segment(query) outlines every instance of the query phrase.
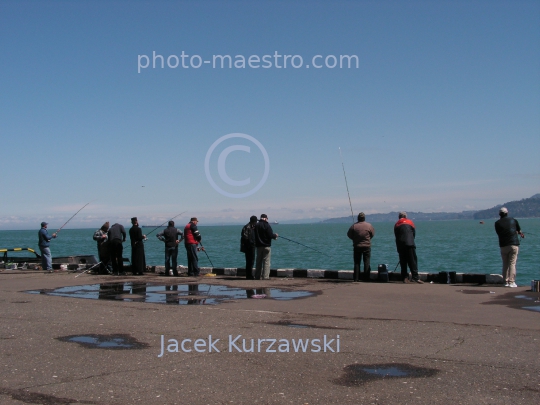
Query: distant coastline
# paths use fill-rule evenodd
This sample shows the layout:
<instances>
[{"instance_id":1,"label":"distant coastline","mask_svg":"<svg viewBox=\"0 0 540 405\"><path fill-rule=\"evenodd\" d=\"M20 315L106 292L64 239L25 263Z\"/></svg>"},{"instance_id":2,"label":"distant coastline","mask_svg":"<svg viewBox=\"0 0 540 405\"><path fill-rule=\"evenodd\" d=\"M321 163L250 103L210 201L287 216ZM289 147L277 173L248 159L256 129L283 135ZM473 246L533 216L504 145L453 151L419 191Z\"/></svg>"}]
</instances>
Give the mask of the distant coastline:
<instances>
[{"instance_id":1,"label":"distant coastline","mask_svg":"<svg viewBox=\"0 0 540 405\"><path fill-rule=\"evenodd\" d=\"M465 211L453 213L451 212L426 213L420 212L408 212L408 217L414 220L422 221L453 220L477 220L497 218L499 209L503 206L507 207L512 217L523 218L535 218L540 217L540 193L528 198L517 201L512 201L501 204L488 209L476 211ZM366 221L371 222L389 222L396 221L399 212L390 212L388 213L366 214ZM332 218L321 221L321 223L349 223L353 221L350 215L345 217Z\"/></svg>"}]
</instances>

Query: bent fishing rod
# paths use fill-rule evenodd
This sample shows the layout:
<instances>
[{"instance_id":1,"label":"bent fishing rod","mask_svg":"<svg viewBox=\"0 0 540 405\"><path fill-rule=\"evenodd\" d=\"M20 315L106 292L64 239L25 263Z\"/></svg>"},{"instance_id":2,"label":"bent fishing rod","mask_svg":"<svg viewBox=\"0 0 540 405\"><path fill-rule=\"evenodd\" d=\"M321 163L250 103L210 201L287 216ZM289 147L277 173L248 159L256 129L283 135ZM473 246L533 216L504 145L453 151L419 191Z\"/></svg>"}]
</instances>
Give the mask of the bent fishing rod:
<instances>
[{"instance_id":1,"label":"bent fishing rod","mask_svg":"<svg viewBox=\"0 0 540 405\"><path fill-rule=\"evenodd\" d=\"M344 165L341 150L340 146L338 149L339 149L341 160L343 170L346 186L349 202L351 211L351 215L353 223L354 225L354 217L350 195L349 191L348 184L344 167Z\"/></svg>"},{"instance_id":2,"label":"bent fishing rod","mask_svg":"<svg viewBox=\"0 0 540 405\"><path fill-rule=\"evenodd\" d=\"M81 208L71 217L54 233L57 234L58 234L60 230L62 230L67 224L68 223L83 209L92 202L92 201L86 204ZM93 201L95 201L94 199Z\"/></svg>"},{"instance_id":3,"label":"bent fishing rod","mask_svg":"<svg viewBox=\"0 0 540 405\"><path fill-rule=\"evenodd\" d=\"M328 255L318 250L301 243L290 239L282 236L277 237L280 238L282 238L288 241L298 244L307 248L315 251L321 254L328 256Z\"/></svg>"}]
</instances>

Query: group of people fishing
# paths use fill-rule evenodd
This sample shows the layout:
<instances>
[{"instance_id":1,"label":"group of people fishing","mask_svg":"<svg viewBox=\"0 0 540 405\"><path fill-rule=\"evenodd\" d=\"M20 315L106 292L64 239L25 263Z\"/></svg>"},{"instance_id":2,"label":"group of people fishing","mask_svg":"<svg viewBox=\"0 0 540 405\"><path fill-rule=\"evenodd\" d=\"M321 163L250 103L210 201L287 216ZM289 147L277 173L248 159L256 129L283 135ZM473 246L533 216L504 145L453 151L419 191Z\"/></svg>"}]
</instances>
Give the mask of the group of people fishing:
<instances>
[{"instance_id":1,"label":"group of people fishing","mask_svg":"<svg viewBox=\"0 0 540 405\"><path fill-rule=\"evenodd\" d=\"M240 250L245 256L245 279L269 280L270 276L271 246L273 240L278 239L278 234L273 231L266 214L262 214L258 220L256 216L251 216L249 222L241 230ZM199 277L198 253L203 250L212 263L202 244L201 234L197 227L198 221L197 217L192 217L182 231L176 228L173 219L169 220L167 227L157 234L157 238L165 243L165 276L178 276L177 261L179 244L183 241L186 250L188 266L187 276ZM94 234L93 238L97 243L99 259L99 274L124 275L123 256L123 245L127 235L124 227L118 223L111 225L106 221ZM503 265L502 272L506 287L517 287L515 282L517 257L519 249L519 236L525 238L517 220L508 216L508 210L503 206L499 212L500 219L494 224L498 237ZM404 283L413 282L423 284L419 277L415 242L416 230L413 221L407 218L407 213L403 211L398 214L398 220L394 226L395 241L401 268L401 278ZM365 213L360 212L355 223L348 229L347 236L353 241L353 257L354 261L353 282L370 281L371 240L375 235L375 228L366 219ZM131 272L135 275L142 275L146 267L146 262L143 241L147 239L139 225L137 217L131 218L132 226L129 231L131 247ZM43 221L38 234L43 270L52 272L52 260L49 244L61 229L51 235L47 231L47 223ZM315 249L284 237L284 239L296 243L321 253ZM362 261L364 265L362 276L360 270ZM149 234L161 227L153 229Z\"/></svg>"},{"instance_id":2,"label":"group of people fishing","mask_svg":"<svg viewBox=\"0 0 540 405\"><path fill-rule=\"evenodd\" d=\"M250 222L243 227L241 238L240 249L246 256L246 278L268 280L270 276L270 256L272 239L278 239L278 234L274 233L270 225L266 214L262 214L259 220L254 216L250 217ZM177 261L179 244L183 241L186 250L188 266L187 276L196 277L200 275L200 269L198 263L198 252L204 251L211 263L211 261L202 244L202 238L197 226L199 220L193 216L182 231L175 226L174 220L169 220L166 228L157 234L157 238L165 243L165 276L179 277ZM103 274L123 275L123 244L126 240L127 235L123 225L116 223L110 227L110 222L105 222L94 234L93 238L97 243L99 259L99 268L98 273ZM131 220L132 226L129 231L131 247L131 272L135 275L142 275L146 268L146 264L143 241L147 239L147 235L143 234L137 218L133 216ZM256 267L255 272L252 271L256 257Z\"/></svg>"}]
</instances>

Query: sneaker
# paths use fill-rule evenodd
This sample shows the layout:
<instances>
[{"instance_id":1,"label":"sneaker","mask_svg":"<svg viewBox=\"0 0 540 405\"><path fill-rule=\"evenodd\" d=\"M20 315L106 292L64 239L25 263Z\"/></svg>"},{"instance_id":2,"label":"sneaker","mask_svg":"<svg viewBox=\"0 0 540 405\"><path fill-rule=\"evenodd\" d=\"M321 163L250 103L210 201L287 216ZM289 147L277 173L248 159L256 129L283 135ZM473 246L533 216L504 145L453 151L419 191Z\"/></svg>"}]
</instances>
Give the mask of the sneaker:
<instances>
[{"instance_id":1,"label":"sneaker","mask_svg":"<svg viewBox=\"0 0 540 405\"><path fill-rule=\"evenodd\" d=\"M419 284L424 284L424 282L423 281L419 279L417 279L413 280L413 281Z\"/></svg>"},{"instance_id":2,"label":"sneaker","mask_svg":"<svg viewBox=\"0 0 540 405\"><path fill-rule=\"evenodd\" d=\"M516 283L514 282L512 283L511 284L510 282L509 287L513 288L517 288L518 287Z\"/></svg>"},{"instance_id":3,"label":"sneaker","mask_svg":"<svg viewBox=\"0 0 540 405\"><path fill-rule=\"evenodd\" d=\"M407 283L406 284L410 283L410 280L408 278L404 278L406 279L403 279L403 283Z\"/></svg>"},{"instance_id":4,"label":"sneaker","mask_svg":"<svg viewBox=\"0 0 540 405\"><path fill-rule=\"evenodd\" d=\"M507 281L504 286L505 287L510 287L510 285Z\"/></svg>"}]
</instances>

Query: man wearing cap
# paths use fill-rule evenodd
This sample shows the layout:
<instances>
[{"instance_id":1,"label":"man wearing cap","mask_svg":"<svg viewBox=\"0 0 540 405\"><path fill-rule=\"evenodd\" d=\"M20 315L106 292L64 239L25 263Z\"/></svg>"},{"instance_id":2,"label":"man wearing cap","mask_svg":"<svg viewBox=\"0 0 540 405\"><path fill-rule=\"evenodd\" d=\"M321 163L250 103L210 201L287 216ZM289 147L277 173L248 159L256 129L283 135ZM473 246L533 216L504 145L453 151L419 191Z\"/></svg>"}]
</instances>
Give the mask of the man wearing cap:
<instances>
[{"instance_id":1,"label":"man wearing cap","mask_svg":"<svg viewBox=\"0 0 540 405\"><path fill-rule=\"evenodd\" d=\"M198 220L196 217L192 217L189 223L185 226L184 231L184 238L185 246L187 254L188 268L188 276L199 276L200 270L198 264L198 258L197 253L200 249L204 250L204 247L198 248L198 244L201 242L202 238L198 230L197 226Z\"/></svg>"},{"instance_id":2,"label":"man wearing cap","mask_svg":"<svg viewBox=\"0 0 540 405\"><path fill-rule=\"evenodd\" d=\"M273 233L273 230L268 222L268 218L266 214L262 214L259 221L254 228L254 233L255 243L257 250L256 264L255 279L260 280L258 279L268 280L270 277L271 242L271 241L278 238L278 234Z\"/></svg>"},{"instance_id":3,"label":"man wearing cap","mask_svg":"<svg viewBox=\"0 0 540 405\"><path fill-rule=\"evenodd\" d=\"M51 235L48 234L47 228L48 222L41 222L41 228L38 232L38 236L39 240L38 245L41 253L41 257L42 267L44 271L52 272L52 257L51 252L49 247L51 239L56 238L58 234L54 233Z\"/></svg>"},{"instance_id":4,"label":"man wearing cap","mask_svg":"<svg viewBox=\"0 0 540 405\"><path fill-rule=\"evenodd\" d=\"M179 229L175 228L174 221L170 220L166 229L161 232L157 234L157 238L165 243L165 276L169 276L170 271L172 268L173 276L178 277L177 265L178 247L179 243L183 240L183 233Z\"/></svg>"},{"instance_id":5,"label":"man wearing cap","mask_svg":"<svg viewBox=\"0 0 540 405\"><path fill-rule=\"evenodd\" d=\"M519 234L523 238L525 237L517 220L511 217L508 217L508 210L506 207L502 207L499 212L500 219L495 222L495 229L498 236L501 256L502 258L502 273L505 283L505 287L510 287L514 288L518 286L515 282L517 255L518 255L520 242L518 236Z\"/></svg>"},{"instance_id":6,"label":"man wearing cap","mask_svg":"<svg viewBox=\"0 0 540 405\"><path fill-rule=\"evenodd\" d=\"M245 255L246 264L245 268L246 274L246 279L250 280L254 279L253 274L253 266L255 257L256 247L255 245L254 230L257 223L257 216L250 216L250 222L242 228L241 236L241 240L240 251L244 253Z\"/></svg>"},{"instance_id":7,"label":"man wearing cap","mask_svg":"<svg viewBox=\"0 0 540 405\"><path fill-rule=\"evenodd\" d=\"M131 267L133 275L143 275L143 273L146 268L144 245L143 241L146 240L146 235L142 235L142 230L139 226L137 217L133 217L131 220L132 226L129 231L131 246L132 253L131 254Z\"/></svg>"},{"instance_id":8,"label":"man wearing cap","mask_svg":"<svg viewBox=\"0 0 540 405\"><path fill-rule=\"evenodd\" d=\"M104 274L111 273L109 264L110 260L109 248L107 232L108 232L110 225L108 221L102 225L100 229L96 230L92 238L97 242L98 256L100 261L99 274Z\"/></svg>"},{"instance_id":9,"label":"man wearing cap","mask_svg":"<svg viewBox=\"0 0 540 405\"><path fill-rule=\"evenodd\" d=\"M115 275L119 275L123 274L123 247L122 243L126 241L126 232L124 226L118 223L116 223L110 227L107 234L109 243L109 248L110 258L112 262L113 272Z\"/></svg>"},{"instance_id":10,"label":"man wearing cap","mask_svg":"<svg viewBox=\"0 0 540 405\"><path fill-rule=\"evenodd\" d=\"M365 221L365 214L361 211L358 215L358 221L349 228L347 235L353 242L354 273L353 278L353 282L359 282L360 266L362 259L364 263L364 270L363 279L366 283L370 281L370 274L371 270L370 266L371 244L371 239L375 236L375 231L372 225Z\"/></svg>"},{"instance_id":11,"label":"man wearing cap","mask_svg":"<svg viewBox=\"0 0 540 405\"><path fill-rule=\"evenodd\" d=\"M410 282L408 277L407 266L409 267L413 281L420 284L424 283L419 279L417 261L415 238L415 226L412 220L407 219L407 212L401 212L398 214L399 218L394 227L394 231L397 250L399 255L399 260L401 268L401 275L404 283L408 283Z\"/></svg>"}]
</instances>

